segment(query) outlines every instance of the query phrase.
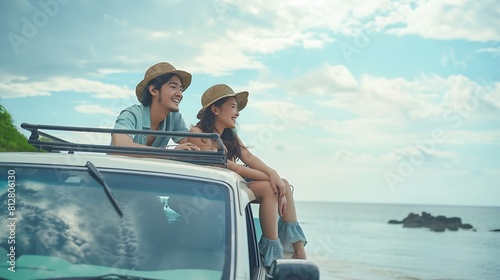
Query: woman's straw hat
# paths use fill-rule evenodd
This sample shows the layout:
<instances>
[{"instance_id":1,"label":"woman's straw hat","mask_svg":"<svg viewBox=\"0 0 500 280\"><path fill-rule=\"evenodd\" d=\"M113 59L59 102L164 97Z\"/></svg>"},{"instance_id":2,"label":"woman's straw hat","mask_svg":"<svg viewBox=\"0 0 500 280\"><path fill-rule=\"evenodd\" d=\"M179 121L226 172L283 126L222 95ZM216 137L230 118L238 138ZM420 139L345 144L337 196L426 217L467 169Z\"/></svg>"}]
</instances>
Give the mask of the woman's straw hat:
<instances>
[{"instance_id":1,"label":"woman's straw hat","mask_svg":"<svg viewBox=\"0 0 500 280\"><path fill-rule=\"evenodd\" d=\"M136 94L139 101L142 102L145 88L148 83L157 77L162 75L171 73L177 75L180 79L184 90L188 88L190 84L192 79L192 75L186 71L178 70L172 65L166 62L160 62L150 67L146 72L143 80L137 85L136 90Z\"/></svg>"},{"instance_id":2,"label":"woman's straw hat","mask_svg":"<svg viewBox=\"0 0 500 280\"><path fill-rule=\"evenodd\" d=\"M209 107L215 102L223 98L228 97L235 97L237 103L238 111L241 111L247 105L249 92L245 91L236 93L228 86L224 84L217 84L207 89L203 94L201 100L202 108L198 113L196 118L201 119L203 115L205 110Z\"/></svg>"}]
</instances>

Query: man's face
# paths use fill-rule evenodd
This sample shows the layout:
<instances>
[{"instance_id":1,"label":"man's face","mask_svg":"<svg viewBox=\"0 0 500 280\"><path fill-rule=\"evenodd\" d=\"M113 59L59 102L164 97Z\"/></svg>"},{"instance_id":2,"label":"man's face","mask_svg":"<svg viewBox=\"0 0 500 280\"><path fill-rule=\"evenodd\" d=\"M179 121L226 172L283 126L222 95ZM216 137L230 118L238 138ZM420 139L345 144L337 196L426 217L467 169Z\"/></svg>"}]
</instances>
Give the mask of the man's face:
<instances>
[{"instance_id":1,"label":"man's face","mask_svg":"<svg viewBox=\"0 0 500 280\"><path fill-rule=\"evenodd\" d=\"M175 112L179 111L179 104L183 97L182 89L183 90L181 81L178 76L173 76L167 83L163 84L157 97L158 103L163 106L170 110L171 112Z\"/></svg>"}]
</instances>

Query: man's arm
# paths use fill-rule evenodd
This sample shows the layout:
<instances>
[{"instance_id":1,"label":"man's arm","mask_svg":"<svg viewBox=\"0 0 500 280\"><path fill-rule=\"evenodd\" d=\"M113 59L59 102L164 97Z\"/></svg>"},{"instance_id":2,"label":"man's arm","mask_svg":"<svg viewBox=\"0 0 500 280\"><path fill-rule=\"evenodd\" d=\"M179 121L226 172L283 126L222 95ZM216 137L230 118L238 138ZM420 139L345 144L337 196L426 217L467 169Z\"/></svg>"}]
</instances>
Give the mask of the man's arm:
<instances>
[{"instance_id":1,"label":"man's arm","mask_svg":"<svg viewBox=\"0 0 500 280\"><path fill-rule=\"evenodd\" d=\"M133 142L133 140L129 135L125 134L112 134L112 145L117 146L137 147L146 147L148 146L144 145Z\"/></svg>"},{"instance_id":2,"label":"man's arm","mask_svg":"<svg viewBox=\"0 0 500 280\"><path fill-rule=\"evenodd\" d=\"M117 118L115 122L114 129L123 129L136 130L137 122L141 120L137 116L138 112L133 113L134 109L131 107L122 111ZM111 134L111 144L115 146L138 147L145 147L147 146L134 142L133 139L134 135L124 134Z\"/></svg>"}]
</instances>

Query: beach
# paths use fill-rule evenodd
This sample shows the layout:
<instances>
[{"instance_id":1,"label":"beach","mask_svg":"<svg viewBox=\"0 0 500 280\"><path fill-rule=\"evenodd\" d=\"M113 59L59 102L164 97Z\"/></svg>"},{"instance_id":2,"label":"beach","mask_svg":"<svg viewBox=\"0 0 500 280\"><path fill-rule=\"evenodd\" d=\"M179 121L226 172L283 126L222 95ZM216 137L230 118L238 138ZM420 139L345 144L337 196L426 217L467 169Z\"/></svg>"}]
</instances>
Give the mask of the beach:
<instances>
[{"instance_id":1,"label":"beach","mask_svg":"<svg viewBox=\"0 0 500 280\"><path fill-rule=\"evenodd\" d=\"M387 204L309 202L296 202L299 220L308 239L306 249L309 259L315 261L321 269L321 279L372 279L376 280L401 279L500 279L500 263L497 256L500 251L500 233L490 231L500 228L500 207L448 206L426 205ZM402 220L410 213L420 214L424 211L433 215L443 215L447 217L460 217L463 222L473 225L474 229L453 231L433 232L426 228L405 228L401 225L387 224L390 219Z\"/></svg>"}]
</instances>

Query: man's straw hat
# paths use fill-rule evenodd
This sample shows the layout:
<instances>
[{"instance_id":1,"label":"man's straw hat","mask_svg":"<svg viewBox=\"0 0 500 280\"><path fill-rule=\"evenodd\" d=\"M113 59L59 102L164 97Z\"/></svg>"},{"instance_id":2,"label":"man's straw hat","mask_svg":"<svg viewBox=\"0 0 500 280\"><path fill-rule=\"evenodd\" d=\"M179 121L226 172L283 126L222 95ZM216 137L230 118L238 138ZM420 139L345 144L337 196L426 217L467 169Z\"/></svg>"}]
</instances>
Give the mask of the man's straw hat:
<instances>
[{"instance_id":1,"label":"man's straw hat","mask_svg":"<svg viewBox=\"0 0 500 280\"><path fill-rule=\"evenodd\" d=\"M191 82L192 78L191 74L185 71L177 70L174 66L169 63L165 62L160 62L150 67L146 72L143 80L137 85L136 90L136 94L139 102L142 102L145 88L148 83L157 77L162 75L171 73L177 75L180 79L184 90L188 88Z\"/></svg>"},{"instance_id":2,"label":"man's straw hat","mask_svg":"<svg viewBox=\"0 0 500 280\"><path fill-rule=\"evenodd\" d=\"M205 110L209 107L215 102L223 98L228 97L235 97L237 103L238 111L241 111L247 105L249 92L245 91L236 93L228 86L224 84L217 84L207 89L203 94L201 100L202 108L198 113L196 118L201 119L203 115Z\"/></svg>"}]
</instances>

